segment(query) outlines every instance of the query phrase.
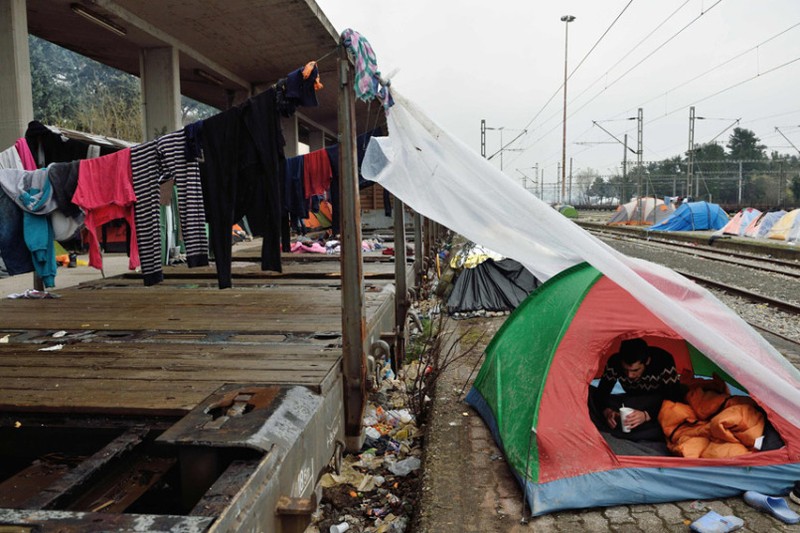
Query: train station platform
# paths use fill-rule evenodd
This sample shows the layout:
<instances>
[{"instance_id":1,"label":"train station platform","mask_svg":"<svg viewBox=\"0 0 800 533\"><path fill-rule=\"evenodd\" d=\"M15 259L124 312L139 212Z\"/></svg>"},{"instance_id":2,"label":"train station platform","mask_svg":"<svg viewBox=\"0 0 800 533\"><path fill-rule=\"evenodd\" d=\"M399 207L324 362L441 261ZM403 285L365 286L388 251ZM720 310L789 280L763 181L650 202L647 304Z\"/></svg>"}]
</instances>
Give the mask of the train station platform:
<instances>
[{"instance_id":1,"label":"train station platform","mask_svg":"<svg viewBox=\"0 0 800 533\"><path fill-rule=\"evenodd\" d=\"M183 266L165 267L165 282L146 288L137 273L123 273L66 287L73 268L56 277L58 299L0 299L0 428L3 463L0 487L0 523L62 531L218 531L241 530L297 531L315 505L314 487L322 470L340 450L343 438L342 313L339 256L283 256L283 273L261 272L256 259L260 241L234 247L232 289L218 290L214 267L190 269ZM378 252L363 254L366 318L365 351L394 325L394 263ZM26 280L3 279L0 283L4 296L26 285ZM126 259L110 261L108 271L124 270ZM413 267L406 267L407 279L413 282Z\"/></svg>"}]
</instances>

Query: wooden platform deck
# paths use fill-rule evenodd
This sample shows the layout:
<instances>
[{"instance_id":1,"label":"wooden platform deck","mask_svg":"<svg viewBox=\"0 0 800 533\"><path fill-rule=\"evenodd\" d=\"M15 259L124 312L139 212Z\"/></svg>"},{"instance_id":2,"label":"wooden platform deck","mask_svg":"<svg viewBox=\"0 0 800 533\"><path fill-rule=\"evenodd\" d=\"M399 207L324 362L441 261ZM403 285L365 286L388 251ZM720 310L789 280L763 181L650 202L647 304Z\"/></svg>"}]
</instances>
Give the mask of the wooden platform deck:
<instances>
[{"instance_id":1,"label":"wooden platform deck","mask_svg":"<svg viewBox=\"0 0 800 533\"><path fill-rule=\"evenodd\" d=\"M285 256L283 273L261 272L246 254L234 256L234 289L218 290L213 268L170 267L165 270L165 282L145 288L138 276L128 275L97 281L57 291L61 298L36 300L0 300L0 411L165 415L183 415L225 383L303 385L324 394L340 374L341 346L341 298L338 256L323 256L313 259ZM367 329L374 328L393 307L393 292L387 289L394 275L394 264L382 258L371 260L367 257L364 264ZM54 351L42 350L62 346Z\"/></svg>"}]
</instances>

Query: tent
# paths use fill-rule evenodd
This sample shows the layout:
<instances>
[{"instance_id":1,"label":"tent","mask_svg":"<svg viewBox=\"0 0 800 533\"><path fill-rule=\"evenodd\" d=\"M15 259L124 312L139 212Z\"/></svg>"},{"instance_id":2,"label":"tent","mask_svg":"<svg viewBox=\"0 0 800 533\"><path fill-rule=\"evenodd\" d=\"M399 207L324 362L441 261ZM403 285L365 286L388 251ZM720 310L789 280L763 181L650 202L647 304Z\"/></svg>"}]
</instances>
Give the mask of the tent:
<instances>
[{"instance_id":1,"label":"tent","mask_svg":"<svg viewBox=\"0 0 800 533\"><path fill-rule=\"evenodd\" d=\"M695 202L683 203L670 217L658 224L652 226L648 229L651 231L680 231L717 230L723 228L728 222L728 216L720 206L716 204L700 201L702 202Z\"/></svg>"},{"instance_id":2,"label":"tent","mask_svg":"<svg viewBox=\"0 0 800 533\"><path fill-rule=\"evenodd\" d=\"M775 223L787 213L783 210L776 211L764 212L758 217L751 221L745 230L744 236L755 238L765 238L768 233Z\"/></svg>"},{"instance_id":3,"label":"tent","mask_svg":"<svg viewBox=\"0 0 800 533\"><path fill-rule=\"evenodd\" d=\"M535 277L518 262L508 258L497 260L490 258L471 268L464 268L457 276L451 292L447 301L447 309L450 314L474 313L481 310L497 312L512 311L534 290L538 283Z\"/></svg>"},{"instance_id":4,"label":"tent","mask_svg":"<svg viewBox=\"0 0 800 533\"><path fill-rule=\"evenodd\" d=\"M727 373L612 280L584 262L546 281L511 314L486 349L486 359L466 399L485 419L521 485L534 516L564 509L735 496L748 489L771 494L785 494L800 477L800 427L777 414L768 401L751 392L782 440L774 449L723 459L694 459L662 455L634 455L616 450L591 421L587 407L590 383L602 373L607 358L618 350L622 340L639 337L673 354L677 369L684 375L710 376L715 372L737 389L747 391L758 377L739 370ZM761 360L764 372L786 375L785 364L778 355ZM684 288L676 286L671 289L676 298ZM795 387L800 386L800 377L794 376Z\"/></svg>"},{"instance_id":5,"label":"tent","mask_svg":"<svg viewBox=\"0 0 800 533\"><path fill-rule=\"evenodd\" d=\"M757 209L748 207L743 209L736 213L721 230L721 234L730 235L743 236L749 224L761 215L761 211Z\"/></svg>"},{"instance_id":6,"label":"tent","mask_svg":"<svg viewBox=\"0 0 800 533\"><path fill-rule=\"evenodd\" d=\"M562 214L568 218L578 218L578 211L573 205L563 205L557 206L558 211Z\"/></svg>"},{"instance_id":7,"label":"tent","mask_svg":"<svg viewBox=\"0 0 800 533\"><path fill-rule=\"evenodd\" d=\"M667 203L660 199L647 197L639 199L637 198L625 204L620 205L607 223L609 225L650 225L659 223L669 217L674 212L674 205Z\"/></svg>"},{"instance_id":8,"label":"tent","mask_svg":"<svg viewBox=\"0 0 800 533\"><path fill-rule=\"evenodd\" d=\"M774 224L767 235L767 239L782 240L792 242L796 242L800 241L800 209L794 209L783 216Z\"/></svg>"}]
</instances>

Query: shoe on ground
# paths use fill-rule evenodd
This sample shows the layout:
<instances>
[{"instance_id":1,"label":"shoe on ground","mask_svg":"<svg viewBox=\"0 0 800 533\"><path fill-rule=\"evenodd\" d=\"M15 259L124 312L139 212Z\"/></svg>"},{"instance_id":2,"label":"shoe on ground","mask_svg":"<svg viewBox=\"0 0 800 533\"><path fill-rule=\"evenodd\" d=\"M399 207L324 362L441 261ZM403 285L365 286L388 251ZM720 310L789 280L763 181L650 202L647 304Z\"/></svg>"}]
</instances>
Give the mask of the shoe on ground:
<instances>
[{"instance_id":1,"label":"shoe on ground","mask_svg":"<svg viewBox=\"0 0 800 533\"><path fill-rule=\"evenodd\" d=\"M800 505L800 481L796 481L798 482L795 482L793 487L789 495L790 499L797 504Z\"/></svg>"},{"instance_id":2,"label":"shoe on ground","mask_svg":"<svg viewBox=\"0 0 800 533\"><path fill-rule=\"evenodd\" d=\"M745 502L749 505L778 519L787 524L795 524L800 522L800 515L791 510L785 499L778 497L771 497L755 491L746 491L743 496Z\"/></svg>"},{"instance_id":3,"label":"shoe on ground","mask_svg":"<svg viewBox=\"0 0 800 533\"><path fill-rule=\"evenodd\" d=\"M714 511L710 511L696 520L690 526L690 530L697 533L727 533L738 530L743 527L744 521L740 518L733 516L722 516Z\"/></svg>"}]
</instances>

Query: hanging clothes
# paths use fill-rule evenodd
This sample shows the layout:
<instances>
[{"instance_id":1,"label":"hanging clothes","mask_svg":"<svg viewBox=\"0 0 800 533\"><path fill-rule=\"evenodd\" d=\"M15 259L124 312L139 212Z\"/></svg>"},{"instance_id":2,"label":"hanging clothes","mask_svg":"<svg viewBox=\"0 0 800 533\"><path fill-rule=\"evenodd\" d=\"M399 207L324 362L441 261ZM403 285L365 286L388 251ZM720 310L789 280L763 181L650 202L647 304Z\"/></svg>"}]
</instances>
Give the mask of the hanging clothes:
<instances>
[{"instance_id":1,"label":"hanging clothes","mask_svg":"<svg viewBox=\"0 0 800 533\"><path fill-rule=\"evenodd\" d=\"M389 88L381 83L380 72L377 68L376 56L369 42L359 33L351 29L346 29L341 35L341 41L348 53L352 57L354 65L354 89L357 97L363 101L367 101L373 98L379 99L386 110L394 104Z\"/></svg>"},{"instance_id":2,"label":"hanging clothes","mask_svg":"<svg viewBox=\"0 0 800 533\"><path fill-rule=\"evenodd\" d=\"M89 256L89 265L102 270L102 260L97 230L105 223L118 219L124 219L130 228L129 268L132 270L140 266L134 217L134 203L136 199L133 187L131 167L130 149L126 148L115 153L97 158L80 161L78 186L72 201L86 212L85 224L88 234Z\"/></svg>"},{"instance_id":3,"label":"hanging clothes","mask_svg":"<svg viewBox=\"0 0 800 533\"><path fill-rule=\"evenodd\" d=\"M156 141L152 140L135 146L130 149L131 173L132 185L136 199L134 206L134 218L137 237L137 244L143 281L146 287L163 281L163 273L161 265L161 251L159 185L160 176L158 155Z\"/></svg>"},{"instance_id":4,"label":"hanging clothes","mask_svg":"<svg viewBox=\"0 0 800 533\"><path fill-rule=\"evenodd\" d=\"M87 155L88 144L81 141L69 139L52 130L39 122L34 120L29 123L25 135L25 139L34 159L36 167L43 167L53 162L66 162L84 159Z\"/></svg>"},{"instance_id":5,"label":"hanging clothes","mask_svg":"<svg viewBox=\"0 0 800 533\"><path fill-rule=\"evenodd\" d=\"M11 198L22 211L22 237L29 254L33 268L42 281L45 288L54 287L56 269L53 231L48 214L56 210L57 205L52 196L52 188L45 169L31 171L8 169L0 170L0 186L7 197ZM12 222L12 230L16 232L15 238L19 239L19 218L10 213L9 218Z\"/></svg>"},{"instance_id":6,"label":"hanging clothes","mask_svg":"<svg viewBox=\"0 0 800 533\"><path fill-rule=\"evenodd\" d=\"M325 148L328 155L331 169L332 177L330 188L332 209L332 230L334 234L340 233L340 212L341 206L340 199L339 176L339 143ZM382 136L382 131L379 127L360 135L356 139L357 158L359 173L359 190L372 186L374 182L364 179L360 170L366 151L370 139L374 136Z\"/></svg>"},{"instance_id":7,"label":"hanging clothes","mask_svg":"<svg viewBox=\"0 0 800 533\"><path fill-rule=\"evenodd\" d=\"M156 142L161 176L157 179L159 183L174 178L178 194L178 207L182 234L186 252L187 265L191 268L208 265L208 242L206 237L204 208L199 165L195 159L187 159L186 154L187 141L185 131L181 130L157 138Z\"/></svg>"},{"instance_id":8,"label":"hanging clothes","mask_svg":"<svg viewBox=\"0 0 800 533\"><path fill-rule=\"evenodd\" d=\"M330 188L332 176L329 154L323 149L303 155L303 176L304 194L307 199L313 196L323 195Z\"/></svg>"},{"instance_id":9,"label":"hanging clothes","mask_svg":"<svg viewBox=\"0 0 800 533\"><path fill-rule=\"evenodd\" d=\"M262 269L280 271L281 213L281 180L284 167L283 145L284 141L280 129L275 90L271 88L248 100L244 103L205 120L203 124L202 139L204 162L200 164L206 219L209 225L211 245L216 264L219 289L232 287L230 270L232 237L231 226L245 215L254 234L263 236L261 256ZM284 241L288 246L288 233Z\"/></svg>"},{"instance_id":10,"label":"hanging clothes","mask_svg":"<svg viewBox=\"0 0 800 533\"><path fill-rule=\"evenodd\" d=\"M30 272L34 270L31 254L24 241L24 219L23 212L18 204L0 188L0 256L3 260L7 273L12 276ZM13 146L0 153L0 169L24 170L23 164L17 149Z\"/></svg>"},{"instance_id":11,"label":"hanging clothes","mask_svg":"<svg viewBox=\"0 0 800 533\"><path fill-rule=\"evenodd\" d=\"M0 169L24 169L22 161L16 148L13 145L0 153Z\"/></svg>"},{"instance_id":12,"label":"hanging clothes","mask_svg":"<svg viewBox=\"0 0 800 533\"><path fill-rule=\"evenodd\" d=\"M262 176L257 182L262 190L257 191L258 197L264 199L263 209L251 208L246 214L253 234L262 236L261 270L282 271L280 256L282 242L285 249L291 244L288 226L284 223L282 203L284 194L283 189L283 179L286 161L284 153L285 140L281 128L276 89L269 89L247 100L241 105L244 124L257 154Z\"/></svg>"},{"instance_id":13,"label":"hanging clothes","mask_svg":"<svg viewBox=\"0 0 800 533\"><path fill-rule=\"evenodd\" d=\"M308 204L304 188L304 156L297 156L286 159L285 184L284 188L285 194L284 209L285 215L290 220L293 227L302 229L301 220L309 217L308 208Z\"/></svg>"}]
</instances>

